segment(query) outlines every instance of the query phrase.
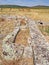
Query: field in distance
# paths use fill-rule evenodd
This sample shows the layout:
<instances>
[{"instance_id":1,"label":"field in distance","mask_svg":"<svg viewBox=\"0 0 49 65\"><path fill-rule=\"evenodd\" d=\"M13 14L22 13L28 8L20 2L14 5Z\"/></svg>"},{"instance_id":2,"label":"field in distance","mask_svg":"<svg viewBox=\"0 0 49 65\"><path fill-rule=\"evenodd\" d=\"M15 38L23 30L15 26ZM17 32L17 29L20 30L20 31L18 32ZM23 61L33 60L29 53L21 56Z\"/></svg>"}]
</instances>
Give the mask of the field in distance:
<instances>
[{"instance_id":1,"label":"field in distance","mask_svg":"<svg viewBox=\"0 0 49 65\"><path fill-rule=\"evenodd\" d=\"M5 6L7 5L2 6L4 5L0 5L0 15L3 14L4 16L4 14L8 15L6 14L11 15L17 15L26 16L37 21L38 20L49 22L49 6L38 6L32 7L20 6L16 6L12 5L14 6L10 5Z\"/></svg>"},{"instance_id":2,"label":"field in distance","mask_svg":"<svg viewBox=\"0 0 49 65\"><path fill-rule=\"evenodd\" d=\"M42 21L47 23L48 25L49 21L49 6L39 6L31 7L21 6L9 5L3 5L5 6L1 5L0 6L0 15L15 15L13 16L18 15L25 16L32 19L36 21ZM49 40L49 24L48 26L44 25L46 26L39 26L39 28L44 35L45 35L48 40ZM12 26L14 25L12 24L11 24Z\"/></svg>"}]
</instances>

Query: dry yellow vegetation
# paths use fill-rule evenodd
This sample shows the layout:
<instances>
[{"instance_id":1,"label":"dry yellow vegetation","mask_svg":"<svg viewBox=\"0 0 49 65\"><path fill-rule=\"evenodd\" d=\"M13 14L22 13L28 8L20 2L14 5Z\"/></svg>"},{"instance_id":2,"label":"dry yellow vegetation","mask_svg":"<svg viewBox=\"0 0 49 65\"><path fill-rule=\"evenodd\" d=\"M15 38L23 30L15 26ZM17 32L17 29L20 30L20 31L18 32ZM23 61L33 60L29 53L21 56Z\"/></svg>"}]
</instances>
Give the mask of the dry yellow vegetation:
<instances>
[{"instance_id":1,"label":"dry yellow vegetation","mask_svg":"<svg viewBox=\"0 0 49 65\"><path fill-rule=\"evenodd\" d=\"M49 9L32 9L31 8L29 9L29 8L3 8L2 9L0 8L0 15L21 15L21 16L25 16L32 19L34 19L36 22L37 20L41 20L41 21L49 22ZM9 20L7 21L7 20L2 19L2 22L1 22L1 19L0 19L0 25L1 25L0 30L4 29L2 32L2 34L5 33L7 34L9 33L9 28L11 33L15 26L14 22L15 20L11 20L10 21ZM40 29L40 30L43 30L42 32L44 35L47 34L47 33L45 33L45 31L43 30L43 28ZM23 23L23 26L25 23L22 22L22 21L25 21L23 20L20 22ZM7 27L8 31L6 30ZM19 33L20 36L21 32ZM11 21L12 21L12 24ZM6 32L3 32L6 31ZM2 22L4 22L2 23ZM1 24L3 24L1 25ZM4 25L2 26L2 25ZM5 24L6 23L6 24ZM22 24L21 24L22 25ZM47 28L46 29L47 29ZM49 34L49 33L48 33Z\"/></svg>"},{"instance_id":2,"label":"dry yellow vegetation","mask_svg":"<svg viewBox=\"0 0 49 65\"><path fill-rule=\"evenodd\" d=\"M37 20L42 20L43 21L49 22L49 9L14 9L12 8L11 10L10 8L3 8L3 9L0 9L0 15L4 15L5 13L6 15L21 15L21 16L26 16L32 19L34 19L36 22ZM2 22L0 22L0 25L1 25L0 29L2 32L1 32L2 34L8 34L9 33L9 31L12 32L13 29L14 29L15 26L14 22L15 20L10 20L10 21L9 20L7 21L7 20L2 19ZM16 38L15 43L19 43L24 45L27 46L28 42L27 42L28 38L30 35L29 35L29 29L26 29L26 30L22 30L18 34ZM19 65L17 64L17 61L14 60L13 62L6 62L6 61L4 61L4 65L9 65L10 63L11 65L16 65L16 64ZM26 60L29 63L28 65L30 65L30 63L32 63L32 65L33 65L33 60L28 58ZM45 31L43 29L45 29L40 27L40 28L43 34L46 34ZM21 21L21 25L25 25L25 23L23 22L24 20ZM21 61L19 61L21 63L23 62L23 59ZM49 37L46 36L47 39L49 40L48 38L49 38ZM2 49L0 48L0 50ZM12 21L12 23L11 22ZM1 20L1 19L0 19ZM3 23L2 23L3 22ZM1 24L2 24L2 25ZM43 31L42 30L43 30ZM44 33L43 32L44 32ZM25 61L24 61L25 62ZM6 64L7 63L7 64ZM15 64L14 63L15 63Z\"/></svg>"},{"instance_id":3,"label":"dry yellow vegetation","mask_svg":"<svg viewBox=\"0 0 49 65\"><path fill-rule=\"evenodd\" d=\"M28 38L30 37L29 30L30 29L25 29L27 30L21 30L18 34L16 38L15 43L22 44L26 46L28 45Z\"/></svg>"},{"instance_id":4,"label":"dry yellow vegetation","mask_svg":"<svg viewBox=\"0 0 49 65\"><path fill-rule=\"evenodd\" d=\"M44 33L44 35L48 42L49 42L49 26L39 26L39 28L42 33L43 35Z\"/></svg>"},{"instance_id":5,"label":"dry yellow vegetation","mask_svg":"<svg viewBox=\"0 0 49 65\"><path fill-rule=\"evenodd\" d=\"M1 14L5 14L8 15L6 14L11 15L19 15L24 16L24 15L32 19L37 20L49 21L49 9L35 9L23 8L10 8L12 9L8 8L5 8L1 9L0 7L0 16Z\"/></svg>"}]
</instances>

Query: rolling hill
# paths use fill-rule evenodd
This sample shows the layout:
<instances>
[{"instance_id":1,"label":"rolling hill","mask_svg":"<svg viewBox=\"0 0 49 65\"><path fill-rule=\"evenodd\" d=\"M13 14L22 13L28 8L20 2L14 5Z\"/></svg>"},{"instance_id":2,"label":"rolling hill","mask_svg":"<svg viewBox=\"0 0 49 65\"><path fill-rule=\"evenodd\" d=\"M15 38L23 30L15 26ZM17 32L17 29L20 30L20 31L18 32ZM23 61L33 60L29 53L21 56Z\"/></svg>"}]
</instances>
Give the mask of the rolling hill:
<instances>
[{"instance_id":1,"label":"rolling hill","mask_svg":"<svg viewBox=\"0 0 49 65\"><path fill-rule=\"evenodd\" d=\"M30 7L26 6L14 5L0 5L0 8L28 8L39 9L49 9L49 6L47 6L39 5Z\"/></svg>"}]
</instances>

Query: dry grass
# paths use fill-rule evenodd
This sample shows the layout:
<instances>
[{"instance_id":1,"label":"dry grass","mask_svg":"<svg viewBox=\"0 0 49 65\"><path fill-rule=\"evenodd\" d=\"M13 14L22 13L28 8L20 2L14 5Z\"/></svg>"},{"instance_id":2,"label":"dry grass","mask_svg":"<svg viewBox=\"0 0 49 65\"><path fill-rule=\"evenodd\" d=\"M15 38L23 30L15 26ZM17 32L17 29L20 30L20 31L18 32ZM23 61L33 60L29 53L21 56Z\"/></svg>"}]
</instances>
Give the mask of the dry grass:
<instances>
[{"instance_id":1,"label":"dry grass","mask_svg":"<svg viewBox=\"0 0 49 65\"><path fill-rule=\"evenodd\" d=\"M44 33L44 35L48 42L49 42L49 26L39 26L39 28L42 33L43 35Z\"/></svg>"},{"instance_id":2,"label":"dry grass","mask_svg":"<svg viewBox=\"0 0 49 65\"><path fill-rule=\"evenodd\" d=\"M37 20L42 20L43 21L49 22L49 9L22 9L22 8L19 8L19 9L17 8L17 9L13 9L13 8L11 9L10 8L4 8L2 10L0 9L0 15L4 14L3 15L6 14L6 15L21 15L21 16L24 16L24 15L32 19L34 19L36 22ZM15 24L14 24L14 21L12 20L11 21L6 21L5 19L0 19L0 24L1 26L0 26L0 30L2 30L2 32L0 32L0 33L2 33L2 34L8 34L9 32L12 32L13 29L14 29ZM45 30L40 28L40 29L44 35L48 34L44 31ZM25 25L25 23L23 22L24 20L21 21L21 26L22 24ZM1 25L1 23L3 24ZM11 22L12 21L12 23ZM2 21L1 21L2 20ZM9 31L10 30L10 31ZM43 31L42 30L43 30Z\"/></svg>"},{"instance_id":3,"label":"dry grass","mask_svg":"<svg viewBox=\"0 0 49 65\"><path fill-rule=\"evenodd\" d=\"M45 37L49 43L49 36L45 36Z\"/></svg>"},{"instance_id":4,"label":"dry grass","mask_svg":"<svg viewBox=\"0 0 49 65\"><path fill-rule=\"evenodd\" d=\"M39 26L39 28L41 31L45 36L49 36L49 26L45 26L47 25L43 26Z\"/></svg>"},{"instance_id":5,"label":"dry grass","mask_svg":"<svg viewBox=\"0 0 49 65\"><path fill-rule=\"evenodd\" d=\"M21 27L22 25L26 25L26 20L22 19L20 22Z\"/></svg>"},{"instance_id":6,"label":"dry grass","mask_svg":"<svg viewBox=\"0 0 49 65\"><path fill-rule=\"evenodd\" d=\"M20 61L20 65L24 65L22 64L27 65L34 65L33 60L33 58L24 58Z\"/></svg>"},{"instance_id":7,"label":"dry grass","mask_svg":"<svg viewBox=\"0 0 49 65\"><path fill-rule=\"evenodd\" d=\"M19 8L15 9L10 9L6 8L8 9L4 8L3 7L2 12L0 9L0 14L4 14L13 15L19 15L24 16L24 15L32 19L37 20L49 21L49 9L20 9L22 8L18 9Z\"/></svg>"},{"instance_id":8,"label":"dry grass","mask_svg":"<svg viewBox=\"0 0 49 65\"><path fill-rule=\"evenodd\" d=\"M1 19L0 24L0 34L4 35L4 37L8 34L14 30L15 25L16 25L14 20L6 20L6 18L3 22Z\"/></svg>"},{"instance_id":9,"label":"dry grass","mask_svg":"<svg viewBox=\"0 0 49 65\"><path fill-rule=\"evenodd\" d=\"M22 64L27 65L34 65L33 60L33 58L23 58L19 60L8 61L4 60L3 61L1 64L4 65L24 65Z\"/></svg>"},{"instance_id":10,"label":"dry grass","mask_svg":"<svg viewBox=\"0 0 49 65\"><path fill-rule=\"evenodd\" d=\"M21 30L18 34L16 38L16 39L15 43L22 44L26 46L27 44L28 46L28 42L27 42L29 35L30 37L29 33L29 29L25 29L27 30Z\"/></svg>"},{"instance_id":11,"label":"dry grass","mask_svg":"<svg viewBox=\"0 0 49 65\"><path fill-rule=\"evenodd\" d=\"M24 15L30 18L35 20L39 20L48 21L49 23L49 9L2 9L2 12L0 9L0 16L1 14L5 15L3 14L10 15L19 15L24 16ZM0 33L5 34L7 34L13 30L15 25L13 20L9 21L3 20L4 19L0 19L0 31L1 30L3 31L1 32ZM15 43L22 44L26 46L27 44L28 46L28 42L27 42L29 35L30 37L29 33L29 29L25 29L27 30L21 30L18 34L16 38ZM15 61L9 62L3 61L4 65L10 65L8 64L15 65L19 65L19 64L16 64L20 62L21 65L21 62L22 62L24 61L25 62L25 61L28 62L28 65L33 65L33 61L34 60L26 58L25 60L21 59L23 60L21 61L19 61L18 60L18 62L14 60ZM43 28L40 27L40 29L44 35L47 35L47 32L44 31ZM21 25L25 25L25 24L22 19L21 24ZM49 37L46 36L47 40L49 40ZM0 46L0 51L1 49L1 44ZM30 64L31 62L32 64ZM2 23L1 21L2 20ZM12 22L12 23L11 24L11 22ZM1 24L2 24L2 25L1 26ZM9 30L10 30L10 31L9 32Z\"/></svg>"}]
</instances>

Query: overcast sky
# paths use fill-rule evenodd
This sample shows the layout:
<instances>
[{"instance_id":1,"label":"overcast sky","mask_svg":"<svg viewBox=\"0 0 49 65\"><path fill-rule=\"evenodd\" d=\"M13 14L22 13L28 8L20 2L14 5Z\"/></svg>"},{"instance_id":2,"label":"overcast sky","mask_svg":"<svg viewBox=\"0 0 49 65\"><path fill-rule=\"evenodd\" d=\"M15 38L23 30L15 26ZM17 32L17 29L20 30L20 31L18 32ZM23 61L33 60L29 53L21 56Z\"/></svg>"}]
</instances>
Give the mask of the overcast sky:
<instances>
[{"instance_id":1,"label":"overcast sky","mask_svg":"<svg viewBox=\"0 0 49 65\"><path fill-rule=\"evenodd\" d=\"M45 5L49 6L49 0L0 0L0 6L1 4L4 5L4 4L11 5L17 5L26 6L30 6L41 5Z\"/></svg>"}]
</instances>

